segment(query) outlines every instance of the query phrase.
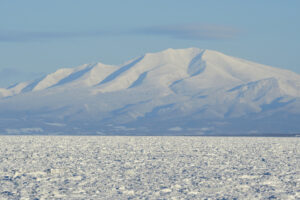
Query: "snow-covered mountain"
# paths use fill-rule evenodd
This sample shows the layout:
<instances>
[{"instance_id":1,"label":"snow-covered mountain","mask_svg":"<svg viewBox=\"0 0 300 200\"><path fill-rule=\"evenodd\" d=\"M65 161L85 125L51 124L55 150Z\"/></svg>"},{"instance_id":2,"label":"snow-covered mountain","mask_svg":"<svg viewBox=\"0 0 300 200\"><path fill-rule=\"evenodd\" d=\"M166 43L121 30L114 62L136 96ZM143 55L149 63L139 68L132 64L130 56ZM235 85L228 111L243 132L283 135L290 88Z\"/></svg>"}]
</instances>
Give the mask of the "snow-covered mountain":
<instances>
[{"instance_id":1,"label":"snow-covered mountain","mask_svg":"<svg viewBox=\"0 0 300 200\"><path fill-rule=\"evenodd\" d=\"M190 135L215 134L292 134L300 132L300 75L289 71L255 63L225 55L215 51L191 48L187 49L168 49L162 52L146 54L119 66L107 65L100 63L83 65L78 67L61 69L37 80L20 83L10 87L0 89L0 132L6 134L30 133L49 134L147 134L155 135L170 134Z\"/></svg>"}]
</instances>

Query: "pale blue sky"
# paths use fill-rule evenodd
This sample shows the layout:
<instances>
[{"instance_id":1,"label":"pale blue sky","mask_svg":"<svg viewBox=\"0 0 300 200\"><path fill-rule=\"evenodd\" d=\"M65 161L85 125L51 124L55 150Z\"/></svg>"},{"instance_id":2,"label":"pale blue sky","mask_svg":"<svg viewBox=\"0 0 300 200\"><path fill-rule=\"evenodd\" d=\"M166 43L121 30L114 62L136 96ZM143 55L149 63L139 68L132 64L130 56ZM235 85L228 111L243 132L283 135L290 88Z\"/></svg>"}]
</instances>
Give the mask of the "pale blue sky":
<instances>
[{"instance_id":1,"label":"pale blue sky","mask_svg":"<svg viewBox=\"0 0 300 200\"><path fill-rule=\"evenodd\" d=\"M108 64L118 64L148 52L154 52L169 48L179 48L194 47L217 50L230 55L273 66L287 69L300 73L300 61L298 54L300 50L300 1L294 0L253 0L249 1L233 0L211 0L207 1L195 0L153 0L149 1L139 0L111 0L107 1L95 0L53 0L49 1L33 0L20 1L14 0L0 0L0 86L6 86L14 82L34 78L62 67L72 67L86 63L101 62Z\"/></svg>"}]
</instances>

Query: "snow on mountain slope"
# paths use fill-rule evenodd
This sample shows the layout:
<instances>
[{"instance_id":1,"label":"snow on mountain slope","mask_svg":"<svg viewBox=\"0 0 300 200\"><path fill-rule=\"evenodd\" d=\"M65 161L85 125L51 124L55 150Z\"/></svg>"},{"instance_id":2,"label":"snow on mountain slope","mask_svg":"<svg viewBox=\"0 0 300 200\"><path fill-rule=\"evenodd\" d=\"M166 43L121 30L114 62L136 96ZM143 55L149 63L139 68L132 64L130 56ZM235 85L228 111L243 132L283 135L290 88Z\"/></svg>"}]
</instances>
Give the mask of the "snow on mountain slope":
<instances>
[{"instance_id":1,"label":"snow on mountain slope","mask_svg":"<svg viewBox=\"0 0 300 200\"><path fill-rule=\"evenodd\" d=\"M36 91L47 89L52 87L56 87L64 85L75 87L92 86L98 83L102 80L108 75L118 68L115 66L105 65L101 63L93 64L89 65L87 64L74 68L65 68L57 70L57 71L39 79L28 83L21 83L6 89L8 92L3 92L3 96L12 96L23 92Z\"/></svg>"},{"instance_id":2,"label":"snow on mountain slope","mask_svg":"<svg viewBox=\"0 0 300 200\"><path fill-rule=\"evenodd\" d=\"M100 63L80 66L75 68L60 69L53 73L34 81L21 83L6 89L0 89L0 130L4 131L17 123L19 128L38 127L51 132L64 131L68 133L94 133L101 131L113 134L122 134L126 133L139 134L153 134L157 133L164 134L230 134L254 132L260 133L285 131L289 133L300 131L300 126L297 120L300 115L300 75L289 71L259 64L236 58L215 51L191 48L187 49L169 49L156 53L148 53L119 66L105 65ZM273 130L271 125L266 126L262 125L256 130L257 119L267 120L269 124L276 123ZM50 126L59 123L65 126Z\"/></svg>"}]
</instances>

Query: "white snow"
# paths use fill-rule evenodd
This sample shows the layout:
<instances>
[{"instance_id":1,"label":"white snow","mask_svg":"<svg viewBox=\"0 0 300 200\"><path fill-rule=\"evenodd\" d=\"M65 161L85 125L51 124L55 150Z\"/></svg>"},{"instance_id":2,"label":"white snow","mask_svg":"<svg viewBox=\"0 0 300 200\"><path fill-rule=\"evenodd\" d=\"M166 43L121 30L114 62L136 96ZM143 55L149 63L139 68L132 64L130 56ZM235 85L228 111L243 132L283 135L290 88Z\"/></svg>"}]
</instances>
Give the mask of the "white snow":
<instances>
[{"instance_id":1,"label":"white snow","mask_svg":"<svg viewBox=\"0 0 300 200\"><path fill-rule=\"evenodd\" d=\"M70 75L74 70L70 68L63 68L65 69L60 69L53 73L48 75L37 84L33 89L33 91L37 91L40 90L45 89L52 86L56 84L61 80L66 77Z\"/></svg>"},{"instance_id":2,"label":"white snow","mask_svg":"<svg viewBox=\"0 0 300 200\"><path fill-rule=\"evenodd\" d=\"M78 87L87 86L101 87L101 92L109 92L126 89L143 73L148 72L144 86L150 86L158 85L160 87L167 87L176 81L183 80L191 84L196 85L201 88L220 87L231 86L235 84L240 84L270 78L275 78L284 82L281 84L287 87L291 87L289 83L296 87L298 93L300 83L298 74L285 70L271 67L228 56L216 51L208 50L203 50L195 48L187 49L168 49L164 51L156 53L149 53L128 62L120 66L105 65L101 63L93 64L87 64L74 68L68 68L60 69L55 72L48 75L37 82L31 89L33 91L43 90L52 87L72 85L76 84ZM22 84L16 86L6 90L16 91L10 95L15 95L23 90L18 89Z\"/></svg>"},{"instance_id":3,"label":"white snow","mask_svg":"<svg viewBox=\"0 0 300 200\"><path fill-rule=\"evenodd\" d=\"M0 136L0 199L131 199L283 199L300 199L300 161L299 152L300 138L290 138L208 137L148 137L58 136Z\"/></svg>"},{"instance_id":4,"label":"white snow","mask_svg":"<svg viewBox=\"0 0 300 200\"><path fill-rule=\"evenodd\" d=\"M162 119L158 121L169 123L173 122L165 130L178 126L184 131L184 124L191 124L190 120L198 124L202 120L210 120L218 124L220 119L225 120L237 119L241 117L250 121L268 116L278 120L278 116L288 115L279 121L285 121L282 130L292 132L300 130L296 128L289 129L289 127L299 127L299 123L289 119L289 115L295 118L300 114L300 75L289 71L255 63L225 55L216 51L193 48L186 49L169 49L156 53L149 53L131 60L119 66L107 65L100 63L83 65L78 67L61 69L38 80L21 83L13 87L5 89L0 89L0 119L11 120L11 116L19 116L16 120L22 119L23 126L40 121L66 124L78 122L87 123L93 121L94 125L103 123L121 126L141 120L152 122L151 120ZM277 132L273 130L256 130L260 132ZM2 128L13 128L4 124ZM179 120L182 124L176 124Z\"/></svg>"}]
</instances>

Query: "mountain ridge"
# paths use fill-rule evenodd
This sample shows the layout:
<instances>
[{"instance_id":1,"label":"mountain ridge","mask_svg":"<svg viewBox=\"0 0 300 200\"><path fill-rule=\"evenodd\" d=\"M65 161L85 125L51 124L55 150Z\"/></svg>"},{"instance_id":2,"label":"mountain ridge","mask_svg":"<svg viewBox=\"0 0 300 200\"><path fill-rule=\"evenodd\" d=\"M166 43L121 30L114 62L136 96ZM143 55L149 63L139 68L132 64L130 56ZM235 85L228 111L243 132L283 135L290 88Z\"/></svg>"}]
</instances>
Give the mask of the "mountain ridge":
<instances>
[{"instance_id":1,"label":"mountain ridge","mask_svg":"<svg viewBox=\"0 0 300 200\"><path fill-rule=\"evenodd\" d=\"M12 87L0 89L0 130L4 133L11 129L38 128L32 130L43 130L44 134L61 132L72 134L96 133L111 134L154 134L158 133L171 134L205 135L244 132L243 134L273 132L280 132L293 133L300 132L300 126L295 122L300 115L300 75L290 71L276 68L225 55L219 52L195 48L186 49L169 49L155 53L148 53L117 66L98 63L82 65L78 67L60 69L37 80L20 83ZM270 125L256 127L257 119L266 120ZM65 124L62 126L53 126L53 124ZM13 121L18 123L17 128ZM278 123L283 125L278 128Z\"/></svg>"}]
</instances>

